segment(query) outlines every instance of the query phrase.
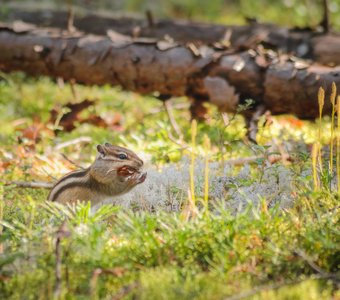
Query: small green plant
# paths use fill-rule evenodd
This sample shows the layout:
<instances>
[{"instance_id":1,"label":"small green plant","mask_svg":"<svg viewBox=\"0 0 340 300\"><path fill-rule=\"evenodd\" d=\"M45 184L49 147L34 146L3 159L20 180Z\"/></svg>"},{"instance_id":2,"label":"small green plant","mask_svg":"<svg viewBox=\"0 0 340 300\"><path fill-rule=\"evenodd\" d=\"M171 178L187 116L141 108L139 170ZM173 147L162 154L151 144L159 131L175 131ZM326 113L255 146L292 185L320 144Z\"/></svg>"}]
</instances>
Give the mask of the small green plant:
<instances>
[{"instance_id":1,"label":"small green plant","mask_svg":"<svg viewBox=\"0 0 340 300\"><path fill-rule=\"evenodd\" d=\"M63 148L61 152L84 167L91 159L93 144L107 140L126 145L146 155L156 170L147 174L158 180L155 185L148 186L163 192L147 191L152 199L142 198L143 189L136 196L139 205L124 208L107 204L96 209L87 204L64 206L45 201L48 191L18 188L0 183L0 225L2 230L0 240L0 299L51 299L57 295L59 299L103 299L115 297L131 299L216 299L241 298L248 294L255 299L335 299L340 296L337 285L339 257L339 195L329 188L332 178L331 165L321 146L327 144L327 136L320 126L333 127L334 150L335 162L332 168L337 177L339 192L340 154L340 97L336 96L335 109L330 125L326 117L315 124L306 122L298 129L285 128L284 134L272 132L284 140L292 132L292 155L295 163L284 167L280 161L272 165L268 164L268 146L261 145L250 147L242 143L244 123L239 115L226 125L217 111L206 124L190 124L188 112L174 109L174 115L188 144L176 144L168 138L169 126L162 104L154 100L107 87L77 87L79 97L91 96L100 99L95 109L100 115L117 110L124 116L117 131L81 125L70 133L61 132L55 139L42 137L35 145L35 149L23 139L19 144L12 124L31 117L36 113L47 119L52 103L56 101L67 102L71 94L68 87L62 89L46 78L33 79L20 75L8 75L8 79L0 84L1 101L0 108L3 113L20 100L24 105L11 116L6 113L0 123L6 129L1 134L1 180L48 180L50 175L59 175L70 163L57 153L55 146L83 135L93 138L89 146L73 145ZM162 202L177 209L165 211L156 204ZM312 161L304 143L314 144ZM242 160L255 155L247 167ZM241 163L228 165L235 158L240 158ZM221 189L218 200L214 198L217 187ZM181 186L173 184L174 180L186 182ZM280 207L287 197L289 206ZM173 194L183 199L177 203ZM38 99L30 108L31 99ZM165 176L162 170L171 170ZM331 101L336 92L334 86ZM149 114L156 107L157 111Z\"/></svg>"},{"instance_id":2,"label":"small green plant","mask_svg":"<svg viewBox=\"0 0 340 300\"><path fill-rule=\"evenodd\" d=\"M323 109L325 98L325 94L324 89L320 87L318 95L319 109L319 113L318 132L316 141L313 145L312 152L312 165L314 188L315 191L319 191L322 183L323 187L332 190L332 180L334 177L334 171L333 162L335 157L336 165L336 170L335 174L337 183L337 187L338 193L340 190L339 167L339 150L340 152L339 143L339 118L339 111L340 105L336 99L339 100L339 95L337 98L337 89L335 84L333 81L332 86L332 91L330 97L330 101L332 106L331 123L330 129L331 127L329 146L330 149L329 164L327 165L323 163L323 157L322 153L323 139L322 133L323 129L323 123L322 119ZM334 156L334 133L336 136L336 151ZM335 116L337 116L337 126L335 123Z\"/></svg>"}]
</instances>

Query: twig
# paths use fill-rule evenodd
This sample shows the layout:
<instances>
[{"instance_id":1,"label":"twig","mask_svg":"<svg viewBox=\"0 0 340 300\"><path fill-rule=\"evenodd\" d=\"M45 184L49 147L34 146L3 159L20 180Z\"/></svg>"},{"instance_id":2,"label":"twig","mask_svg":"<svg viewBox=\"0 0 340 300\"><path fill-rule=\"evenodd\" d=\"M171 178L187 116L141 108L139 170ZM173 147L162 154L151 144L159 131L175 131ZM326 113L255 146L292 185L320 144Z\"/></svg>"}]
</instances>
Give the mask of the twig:
<instances>
[{"instance_id":1,"label":"twig","mask_svg":"<svg viewBox=\"0 0 340 300\"><path fill-rule=\"evenodd\" d=\"M8 181L10 182L5 182L4 185L16 185L16 187L25 188L40 188L51 189L54 185L54 183L46 182L33 182L15 181Z\"/></svg>"},{"instance_id":2,"label":"twig","mask_svg":"<svg viewBox=\"0 0 340 300\"><path fill-rule=\"evenodd\" d=\"M152 10L147 9L149 10L146 10L146 14L148 25L149 29L150 28L154 27L155 24L153 15L151 11Z\"/></svg>"},{"instance_id":3,"label":"twig","mask_svg":"<svg viewBox=\"0 0 340 300\"><path fill-rule=\"evenodd\" d=\"M223 122L225 127L228 127L230 124L230 120L227 113L226 112L222 112L221 114Z\"/></svg>"},{"instance_id":4,"label":"twig","mask_svg":"<svg viewBox=\"0 0 340 300\"><path fill-rule=\"evenodd\" d=\"M63 148L64 148L81 143L88 143L92 142L92 138L87 136L82 136L84 137L81 137L61 143L57 145L53 148L53 151L57 151Z\"/></svg>"},{"instance_id":5,"label":"twig","mask_svg":"<svg viewBox=\"0 0 340 300\"><path fill-rule=\"evenodd\" d=\"M59 89L63 89L65 85L64 79L61 77L57 77L57 84L59 88Z\"/></svg>"},{"instance_id":6,"label":"twig","mask_svg":"<svg viewBox=\"0 0 340 300\"><path fill-rule=\"evenodd\" d=\"M172 134L170 133L172 132L167 132L168 136L169 139L176 144L181 147L181 150L186 150L191 151L190 146L186 143L182 140L184 139L178 139L174 138Z\"/></svg>"},{"instance_id":7,"label":"twig","mask_svg":"<svg viewBox=\"0 0 340 300\"><path fill-rule=\"evenodd\" d=\"M138 287L138 282L132 282L134 283L125 286L120 289L115 296L112 297L111 300L118 300L122 299L127 295L134 289Z\"/></svg>"},{"instance_id":8,"label":"twig","mask_svg":"<svg viewBox=\"0 0 340 300\"><path fill-rule=\"evenodd\" d=\"M73 33L76 29L74 26L74 11L72 5L72 0L68 0L68 14L67 25L67 29L69 33Z\"/></svg>"},{"instance_id":9,"label":"twig","mask_svg":"<svg viewBox=\"0 0 340 300\"><path fill-rule=\"evenodd\" d=\"M173 110L174 109L181 110L188 110L190 106L190 104L186 103L179 103L172 105ZM160 113L160 112L164 111L164 105L158 108L155 108L149 111L145 116L149 116Z\"/></svg>"},{"instance_id":10,"label":"twig","mask_svg":"<svg viewBox=\"0 0 340 300\"><path fill-rule=\"evenodd\" d=\"M55 181L59 180L58 179L58 178L52 175L43 167L40 169L49 177Z\"/></svg>"},{"instance_id":11,"label":"twig","mask_svg":"<svg viewBox=\"0 0 340 300\"><path fill-rule=\"evenodd\" d=\"M322 26L324 33L328 33L330 29L330 25L329 10L329 5L328 0L323 0L323 18L320 24Z\"/></svg>"},{"instance_id":12,"label":"twig","mask_svg":"<svg viewBox=\"0 0 340 300\"><path fill-rule=\"evenodd\" d=\"M254 163L260 159L264 159L264 156L252 156L248 157L232 159L225 161L225 164L233 166L243 165L245 164Z\"/></svg>"},{"instance_id":13,"label":"twig","mask_svg":"<svg viewBox=\"0 0 340 300\"><path fill-rule=\"evenodd\" d=\"M268 161L272 164L273 164L279 161L282 161L282 163L287 165L288 163L292 161L292 157L289 154L284 148L281 142L279 141L275 138L273 138L271 143L270 144L269 143L270 147L267 151L267 154L266 154ZM275 151L277 148L278 153L274 153L277 151Z\"/></svg>"},{"instance_id":14,"label":"twig","mask_svg":"<svg viewBox=\"0 0 340 300\"><path fill-rule=\"evenodd\" d=\"M55 282L54 296L55 300L60 298L62 283L62 255L61 242L63 238L68 236L71 234L70 233L67 228L67 224L65 220L56 233L55 255L56 257L55 270L56 284Z\"/></svg>"},{"instance_id":15,"label":"twig","mask_svg":"<svg viewBox=\"0 0 340 300\"><path fill-rule=\"evenodd\" d=\"M330 278L328 274L324 275L320 274L316 275L314 275L310 277L305 277L294 280L283 281L283 282L267 285L255 287L256 288L225 298L223 299L225 300L239 300L253 296L263 291L276 290L282 287L290 285L296 284L312 279L328 279Z\"/></svg>"},{"instance_id":16,"label":"twig","mask_svg":"<svg viewBox=\"0 0 340 300\"><path fill-rule=\"evenodd\" d=\"M60 297L61 290L62 276L61 271L62 273L61 266L62 260L61 246L60 241L61 243L61 237L57 236L55 247L55 257L56 255L55 272L56 281L55 285L54 294L55 299L59 299Z\"/></svg>"},{"instance_id":17,"label":"twig","mask_svg":"<svg viewBox=\"0 0 340 300\"><path fill-rule=\"evenodd\" d=\"M181 140L183 139L183 135L174 117L172 110L172 106L170 100L167 100L163 102L164 107L168 116L170 123L172 127L178 136Z\"/></svg>"},{"instance_id":18,"label":"twig","mask_svg":"<svg viewBox=\"0 0 340 300\"><path fill-rule=\"evenodd\" d=\"M328 278L332 278L336 276L336 274L329 273L324 270L314 263L312 259L309 257L308 257L306 253L301 250L296 250L295 253L301 257L304 261L306 261L311 268L318 273L324 276L327 276Z\"/></svg>"},{"instance_id":19,"label":"twig","mask_svg":"<svg viewBox=\"0 0 340 300\"><path fill-rule=\"evenodd\" d=\"M102 269L101 268L97 268L93 271L90 283L90 289L91 299L97 299L97 283L99 275L102 273Z\"/></svg>"},{"instance_id":20,"label":"twig","mask_svg":"<svg viewBox=\"0 0 340 300\"><path fill-rule=\"evenodd\" d=\"M79 99L77 91L75 87L76 82L75 79L72 79L68 82L70 82L71 91L73 96L73 98L75 101L79 101L77 100Z\"/></svg>"},{"instance_id":21,"label":"twig","mask_svg":"<svg viewBox=\"0 0 340 300\"><path fill-rule=\"evenodd\" d=\"M265 110L266 110L264 105L258 105L253 113L250 118L246 118L247 128L247 136L250 141L256 144L257 144L256 139L256 135L258 131L258 122L260 118L265 112Z\"/></svg>"},{"instance_id":22,"label":"twig","mask_svg":"<svg viewBox=\"0 0 340 300\"><path fill-rule=\"evenodd\" d=\"M67 157L64 153L61 153L61 155L65 160L69 162L75 166L80 169L85 170L85 168L81 166L72 160Z\"/></svg>"},{"instance_id":23,"label":"twig","mask_svg":"<svg viewBox=\"0 0 340 300\"><path fill-rule=\"evenodd\" d=\"M227 165L235 166L247 164L252 163L254 163L260 159L264 159L266 157L262 156L249 156L251 157L246 157L231 159L224 162ZM173 142L182 148L180 149L182 150L186 150L190 152L192 151L191 146L186 143L182 140L178 140L174 138L170 132L168 132L168 138Z\"/></svg>"},{"instance_id":24,"label":"twig","mask_svg":"<svg viewBox=\"0 0 340 300\"><path fill-rule=\"evenodd\" d=\"M98 279L100 275L109 275L113 276L120 277L124 271L124 269L120 268L107 269L97 268L93 271L92 276L90 282L90 289L91 299L98 299L97 292L97 285ZM138 282L135 282L131 284L123 287L119 290L117 294L113 296L112 296L111 300L116 299L116 300L121 299L138 286Z\"/></svg>"}]
</instances>

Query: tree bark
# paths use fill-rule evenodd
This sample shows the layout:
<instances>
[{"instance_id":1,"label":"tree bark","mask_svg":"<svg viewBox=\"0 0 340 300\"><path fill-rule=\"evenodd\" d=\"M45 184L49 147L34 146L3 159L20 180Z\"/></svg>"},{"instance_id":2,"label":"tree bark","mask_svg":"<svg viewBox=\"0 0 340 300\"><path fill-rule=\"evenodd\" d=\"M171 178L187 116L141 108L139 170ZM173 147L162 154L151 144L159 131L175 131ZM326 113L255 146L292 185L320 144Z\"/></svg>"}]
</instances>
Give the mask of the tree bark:
<instances>
[{"instance_id":1,"label":"tree bark","mask_svg":"<svg viewBox=\"0 0 340 300\"><path fill-rule=\"evenodd\" d=\"M101 85L105 84L120 85L125 89L145 94L157 94L159 98L166 99L172 96L188 96L197 103L209 101L218 106L221 111L236 112L239 104L245 103L246 99L254 99L255 106L262 105L274 114L291 113L305 119L315 118L318 114L317 92L320 86L325 87L326 93L330 93L332 82L340 84L340 69L339 62L332 62L335 66L322 65L309 61L299 59L293 56L266 49L261 44L255 43L249 48L208 46L201 43L180 43L171 39L165 39L124 36L111 30L106 37L78 32L70 32L54 28L37 28L32 25L17 22L13 24L1 24L0 29L0 69L4 71L21 70L33 75L45 75L53 77L62 77L67 80L74 79L80 83ZM339 51L339 37L326 35L317 37L313 50L314 56L317 49L332 53L329 48L324 46L324 39L331 39L335 48L333 52ZM331 104L326 100L324 108L324 113L331 113Z\"/></svg>"},{"instance_id":2,"label":"tree bark","mask_svg":"<svg viewBox=\"0 0 340 300\"><path fill-rule=\"evenodd\" d=\"M107 32L112 30L121 34L134 37L145 38L152 38L160 40L167 36L181 44L191 43L208 45L218 49L228 46L232 48L236 51L240 51L250 49L261 43L267 48L274 50L292 54L300 58L311 59L315 62L332 65L340 65L340 35L336 33L326 33L306 28L302 29L296 28L291 29L277 26L272 24L264 24L251 22L247 25L238 26L230 25L222 25L173 20L153 20L152 27L146 19L128 17L116 18L96 14L74 15L74 26L80 31L97 35L107 35ZM68 25L68 11L62 11L46 10L40 11L30 11L17 8L3 15L0 14L0 18L9 21L21 20L28 23L34 24L39 26L60 28L66 30Z\"/></svg>"}]
</instances>

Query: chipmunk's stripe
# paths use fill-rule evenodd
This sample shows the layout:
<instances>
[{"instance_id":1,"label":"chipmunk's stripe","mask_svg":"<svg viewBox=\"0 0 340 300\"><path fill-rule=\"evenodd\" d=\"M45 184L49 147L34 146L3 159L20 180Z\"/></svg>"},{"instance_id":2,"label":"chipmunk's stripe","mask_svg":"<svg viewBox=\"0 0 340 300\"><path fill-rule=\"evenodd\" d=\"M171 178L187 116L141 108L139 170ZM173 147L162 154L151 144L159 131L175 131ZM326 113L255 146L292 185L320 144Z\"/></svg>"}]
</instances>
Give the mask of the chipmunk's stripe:
<instances>
[{"instance_id":1,"label":"chipmunk's stripe","mask_svg":"<svg viewBox=\"0 0 340 300\"><path fill-rule=\"evenodd\" d=\"M76 178L85 176L89 170L90 169L87 169L83 170L77 170L72 172L68 174L67 174L58 181L55 186L59 184L65 180L72 178Z\"/></svg>"},{"instance_id":2,"label":"chipmunk's stripe","mask_svg":"<svg viewBox=\"0 0 340 300\"><path fill-rule=\"evenodd\" d=\"M52 189L48 197L49 201L55 201L58 197L65 189L76 186L83 186L84 182L84 178L88 172L90 170L88 169L85 170L75 171L71 173L66 175L59 180Z\"/></svg>"},{"instance_id":3,"label":"chipmunk's stripe","mask_svg":"<svg viewBox=\"0 0 340 300\"><path fill-rule=\"evenodd\" d=\"M52 198L50 198L50 201L56 201L56 200L60 194L64 192L67 188L68 189L75 187L84 187L84 182L76 182L72 181L74 182L69 182L69 183L60 187L60 188L58 187L57 191L54 193Z\"/></svg>"}]
</instances>

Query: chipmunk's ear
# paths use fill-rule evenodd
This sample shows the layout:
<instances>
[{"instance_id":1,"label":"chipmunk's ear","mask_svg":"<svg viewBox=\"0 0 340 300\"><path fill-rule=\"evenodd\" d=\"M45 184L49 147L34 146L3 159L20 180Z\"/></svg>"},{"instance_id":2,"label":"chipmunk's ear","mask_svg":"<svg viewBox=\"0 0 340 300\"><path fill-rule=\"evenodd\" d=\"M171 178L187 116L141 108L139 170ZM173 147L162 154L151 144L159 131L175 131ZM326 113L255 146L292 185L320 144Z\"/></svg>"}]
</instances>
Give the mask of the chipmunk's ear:
<instances>
[{"instance_id":1,"label":"chipmunk's ear","mask_svg":"<svg viewBox=\"0 0 340 300\"><path fill-rule=\"evenodd\" d=\"M107 147L113 146L109 143L107 141L104 145Z\"/></svg>"},{"instance_id":2,"label":"chipmunk's ear","mask_svg":"<svg viewBox=\"0 0 340 300\"><path fill-rule=\"evenodd\" d=\"M106 151L104 146L99 144L97 146L97 150L99 154L100 152L101 156L105 156L106 155Z\"/></svg>"}]
</instances>

